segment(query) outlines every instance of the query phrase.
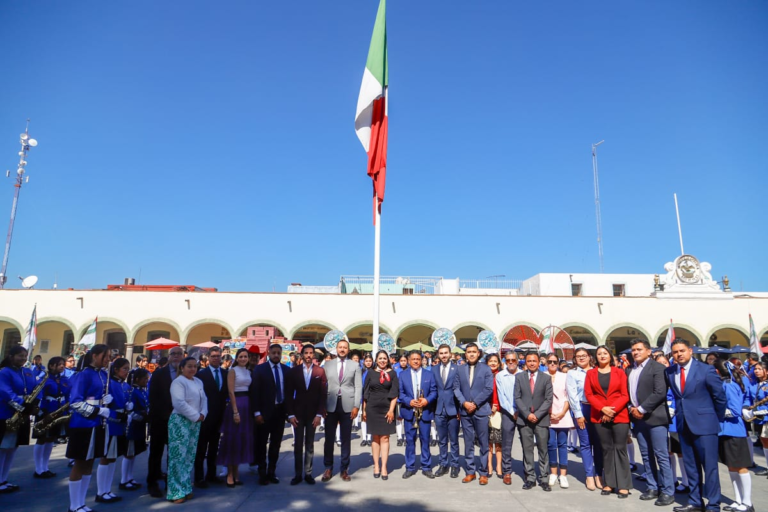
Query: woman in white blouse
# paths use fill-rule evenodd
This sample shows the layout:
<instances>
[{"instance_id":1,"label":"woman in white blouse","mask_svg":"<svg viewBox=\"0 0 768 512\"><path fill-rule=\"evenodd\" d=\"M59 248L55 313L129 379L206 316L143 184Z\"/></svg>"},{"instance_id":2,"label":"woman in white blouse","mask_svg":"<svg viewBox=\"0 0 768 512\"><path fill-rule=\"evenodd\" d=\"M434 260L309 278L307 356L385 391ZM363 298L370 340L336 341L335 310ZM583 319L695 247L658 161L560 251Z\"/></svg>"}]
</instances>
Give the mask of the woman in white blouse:
<instances>
[{"instance_id":1,"label":"woman in white blouse","mask_svg":"<svg viewBox=\"0 0 768 512\"><path fill-rule=\"evenodd\" d=\"M168 452L167 499L175 503L182 503L192 497L192 487L190 475L193 466L200 429L202 423L208 413L207 401L202 382L195 377L197 370L197 360L191 356L181 360L178 377L171 384L171 395L173 407L173 411L168 423Z\"/></svg>"}]
</instances>

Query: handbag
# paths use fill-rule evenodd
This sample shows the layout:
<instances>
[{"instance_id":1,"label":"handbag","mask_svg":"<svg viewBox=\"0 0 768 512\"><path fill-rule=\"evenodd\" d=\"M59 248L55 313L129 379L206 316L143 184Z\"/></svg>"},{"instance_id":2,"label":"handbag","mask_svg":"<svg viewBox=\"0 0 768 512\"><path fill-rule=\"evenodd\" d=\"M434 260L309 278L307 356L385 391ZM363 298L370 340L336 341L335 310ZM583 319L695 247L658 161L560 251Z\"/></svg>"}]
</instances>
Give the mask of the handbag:
<instances>
[{"instance_id":1,"label":"handbag","mask_svg":"<svg viewBox=\"0 0 768 512\"><path fill-rule=\"evenodd\" d=\"M501 413L497 411L498 412L494 413L490 416L489 425L492 428L500 430L501 428L502 422Z\"/></svg>"}]
</instances>

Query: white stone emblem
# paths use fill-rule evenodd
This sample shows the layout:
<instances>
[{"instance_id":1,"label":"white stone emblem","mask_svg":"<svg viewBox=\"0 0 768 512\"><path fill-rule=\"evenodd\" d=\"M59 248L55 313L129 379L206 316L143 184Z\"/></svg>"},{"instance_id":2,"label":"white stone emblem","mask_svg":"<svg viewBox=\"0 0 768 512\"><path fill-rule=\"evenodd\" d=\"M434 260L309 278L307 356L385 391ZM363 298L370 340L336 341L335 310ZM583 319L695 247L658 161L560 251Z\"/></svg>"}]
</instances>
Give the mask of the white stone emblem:
<instances>
[{"instance_id":1,"label":"white stone emblem","mask_svg":"<svg viewBox=\"0 0 768 512\"><path fill-rule=\"evenodd\" d=\"M677 276L681 282L691 284L701 282L701 267L699 261L694 256L688 255L683 255L677 259L676 272Z\"/></svg>"}]
</instances>

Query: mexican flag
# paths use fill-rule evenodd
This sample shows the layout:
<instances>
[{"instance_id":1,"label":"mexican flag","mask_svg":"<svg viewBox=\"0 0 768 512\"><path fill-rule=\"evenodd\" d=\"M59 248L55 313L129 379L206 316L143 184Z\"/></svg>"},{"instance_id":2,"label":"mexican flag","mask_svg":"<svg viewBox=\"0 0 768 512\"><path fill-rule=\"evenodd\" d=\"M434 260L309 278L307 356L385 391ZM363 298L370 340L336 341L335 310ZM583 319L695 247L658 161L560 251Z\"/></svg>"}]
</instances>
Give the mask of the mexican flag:
<instances>
[{"instance_id":1,"label":"mexican flag","mask_svg":"<svg viewBox=\"0 0 768 512\"><path fill-rule=\"evenodd\" d=\"M78 359L94 346L96 342L96 337L98 317L96 317L93 322L82 337L75 347L72 355L77 359Z\"/></svg>"},{"instance_id":2,"label":"mexican flag","mask_svg":"<svg viewBox=\"0 0 768 512\"><path fill-rule=\"evenodd\" d=\"M386 23L386 0L380 0L367 60L358 100L355 121L355 131L368 156L367 174L373 181L374 224L376 217L376 208L380 209L385 190L388 125L388 69Z\"/></svg>"},{"instance_id":3,"label":"mexican flag","mask_svg":"<svg viewBox=\"0 0 768 512\"><path fill-rule=\"evenodd\" d=\"M674 326L671 318L670 322L670 326L668 330L664 345L663 344L662 353L668 356L672 351L672 344L675 338Z\"/></svg>"},{"instance_id":4,"label":"mexican flag","mask_svg":"<svg viewBox=\"0 0 768 512\"><path fill-rule=\"evenodd\" d=\"M752 316L749 313L750 335L750 351L756 353L758 357L762 357L763 351L759 339L758 339Z\"/></svg>"},{"instance_id":5,"label":"mexican flag","mask_svg":"<svg viewBox=\"0 0 768 512\"><path fill-rule=\"evenodd\" d=\"M26 330L24 339L22 345L27 351L30 356L31 356L32 351L36 344L37 338L37 325L36 306L35 304L32 314L30 322Z\"/></svg>"}]
</instances>

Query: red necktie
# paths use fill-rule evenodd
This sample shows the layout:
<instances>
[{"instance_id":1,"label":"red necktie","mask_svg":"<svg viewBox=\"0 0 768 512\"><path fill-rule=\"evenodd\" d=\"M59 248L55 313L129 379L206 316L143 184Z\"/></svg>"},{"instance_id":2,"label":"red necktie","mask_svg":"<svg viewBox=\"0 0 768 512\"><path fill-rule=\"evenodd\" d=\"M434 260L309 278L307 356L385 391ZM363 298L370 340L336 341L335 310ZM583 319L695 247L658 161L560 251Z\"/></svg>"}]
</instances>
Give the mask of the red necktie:
<instances>
[{"instance_id":1,"label":"red necktie","mask_svg":"<svg viewBox=\"0 0 768 512\"><path fill-rule=\"evenodd\" d=\"M681 366L680 381L680 388L681 394L684 393L685 387L685 368Z\"/></svg>"},{"instance_id":2,"label":"red necktie","mask_svg":"<svg viewBox=\"0 0 768 512\"><path fill-rule=\"evenodd\" d=\"M535 385L534 374L530 372L530 386L532 398L533 399ZM532 399L531 408L531 412L534 412L533 404L533 400Z\"/></svg>"}]
</instances>

